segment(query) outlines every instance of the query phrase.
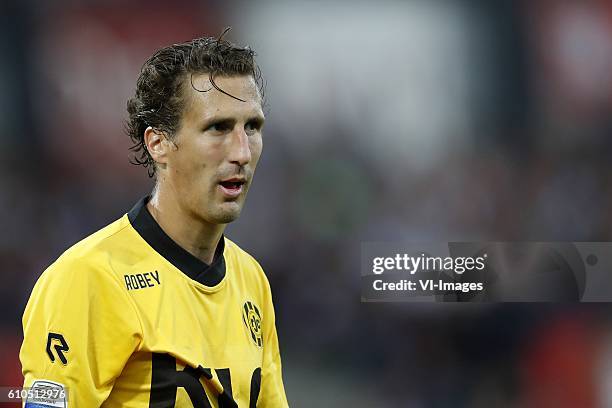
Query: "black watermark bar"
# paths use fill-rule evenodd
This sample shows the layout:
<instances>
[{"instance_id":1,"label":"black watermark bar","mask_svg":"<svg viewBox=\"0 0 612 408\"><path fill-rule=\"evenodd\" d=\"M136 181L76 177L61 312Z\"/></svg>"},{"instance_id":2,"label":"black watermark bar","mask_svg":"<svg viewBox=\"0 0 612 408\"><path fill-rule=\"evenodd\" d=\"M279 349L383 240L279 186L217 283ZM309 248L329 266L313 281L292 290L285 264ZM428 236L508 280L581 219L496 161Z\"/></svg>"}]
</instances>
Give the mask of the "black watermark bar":
<instances>
[{"instance_id":1,"label":"black watermark bar","mask_svg":"<svg viewBox=\"0 0 612 408\"><path fill-rule=\"evenodd\" d=\"M454 242L432 243L394 243L368 242L362 244L361 261L361 298L363 302L383 302L388 301L427 302L612 302L612 242Z\"/></svg>"}]
</instances>

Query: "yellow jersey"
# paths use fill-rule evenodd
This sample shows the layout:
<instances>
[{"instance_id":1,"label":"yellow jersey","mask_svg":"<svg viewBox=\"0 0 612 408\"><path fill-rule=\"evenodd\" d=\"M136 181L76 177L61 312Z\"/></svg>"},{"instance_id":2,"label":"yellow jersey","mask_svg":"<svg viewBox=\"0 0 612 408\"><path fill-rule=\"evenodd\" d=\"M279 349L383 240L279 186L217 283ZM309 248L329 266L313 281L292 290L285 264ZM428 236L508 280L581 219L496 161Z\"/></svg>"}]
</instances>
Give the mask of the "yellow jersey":
<instances>
[{"instance_id":1,"label":"yellow jersey","mask_svg":"<svg viewBox=\"0 0 612 408\"><path fill-rule=\"evenodd\" d=\"M147 210L147 197L139 201L129 213L68 249L39 278L28 301L23 317L24 340L20 352L25 387L31 390L23 404L27 407L263 407L288 407L281 375L281 365L270 286L258 262L226 237L221 238L211 265L207 265L176 244L161 228ZM48 390L59 391L50 400Z\"/></svg>"}]
</instances>

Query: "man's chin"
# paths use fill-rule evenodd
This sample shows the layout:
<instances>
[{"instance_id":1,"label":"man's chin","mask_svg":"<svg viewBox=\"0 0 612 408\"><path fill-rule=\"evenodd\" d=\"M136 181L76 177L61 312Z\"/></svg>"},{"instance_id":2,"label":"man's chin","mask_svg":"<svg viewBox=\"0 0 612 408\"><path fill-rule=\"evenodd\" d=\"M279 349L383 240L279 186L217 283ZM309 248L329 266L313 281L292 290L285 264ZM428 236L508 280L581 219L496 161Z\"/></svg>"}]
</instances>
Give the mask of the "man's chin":
<instances>
[{"instance_id":1,"label":"man's chin","mask_svg":"<svg viewBox=\"0 0 612 408\"><path fill-rule=\"evenodd\" d=\"M227 224L232 222L238 219L242 210L242 206L237 203L224 203L221 208L219 208L213 215L212 213L209 221L216 224Z\"/></svg>"},{"instance_id":2,"label":"man's chin","mask_svg":"<svg viewBox=\"0 0 612 408\"><path fill-rule=\"evenodd\" d=\"M214 223L219 224L228 224L238 219L239 217L239 213L238 215L232 214L224 214L223 216L219 217L214 220Z\"/></svg>"}]
</instances>

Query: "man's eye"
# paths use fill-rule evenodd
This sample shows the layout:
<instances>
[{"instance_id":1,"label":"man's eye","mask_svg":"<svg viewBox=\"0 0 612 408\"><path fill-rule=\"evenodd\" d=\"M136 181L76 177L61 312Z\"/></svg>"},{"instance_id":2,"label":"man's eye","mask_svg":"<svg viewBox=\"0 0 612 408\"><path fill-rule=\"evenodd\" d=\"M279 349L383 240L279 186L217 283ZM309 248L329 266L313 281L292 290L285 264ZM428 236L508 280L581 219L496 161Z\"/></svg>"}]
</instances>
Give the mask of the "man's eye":
<instances>
[{"instance_id":1,"label":"man's eye","mask_svg":"<svg viewBox=\"0 0 612 408\"><path fill-rule=\"evenodd\" d=\"M245 124L245 132L250 135L253 134L261 129L261 123L258 121L250 121Z\"/></svg>"},{"instance_id":2,"label":"man's eye","mask_svg":"<svg viewBox=\"0 0 612 408\"><path fill-rule=\"evenodd\" d=\"M210 125L206 130L211 130L209 131L220 133L229 131L231 128L229 124L221 122L222 123L215 123Z\"/></svg>"}]
</instances>

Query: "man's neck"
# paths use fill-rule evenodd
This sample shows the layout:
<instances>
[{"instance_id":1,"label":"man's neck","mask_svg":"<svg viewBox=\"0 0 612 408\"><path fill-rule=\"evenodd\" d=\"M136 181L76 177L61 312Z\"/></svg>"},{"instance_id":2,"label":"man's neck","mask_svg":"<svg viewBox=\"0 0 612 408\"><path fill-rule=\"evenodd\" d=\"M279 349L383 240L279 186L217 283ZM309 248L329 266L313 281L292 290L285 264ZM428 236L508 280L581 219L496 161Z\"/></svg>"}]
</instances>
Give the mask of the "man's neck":
<instances>
[{"instance_id":1,"label":"man's neck","mask_svg":"<svg viewBox=\"0 0 612 408\"><path fill-rule=\"evenodd\" d=\"M225 228L225 225L207 223L200 218L196 218L190 213L181 207L180 205L171 195L165 194L156 189L151 198L147 204L147 208L152 216L166 234L181 247L202 261L209 265L212 263L217 246Z\"/></svg>"}]
</instances>

